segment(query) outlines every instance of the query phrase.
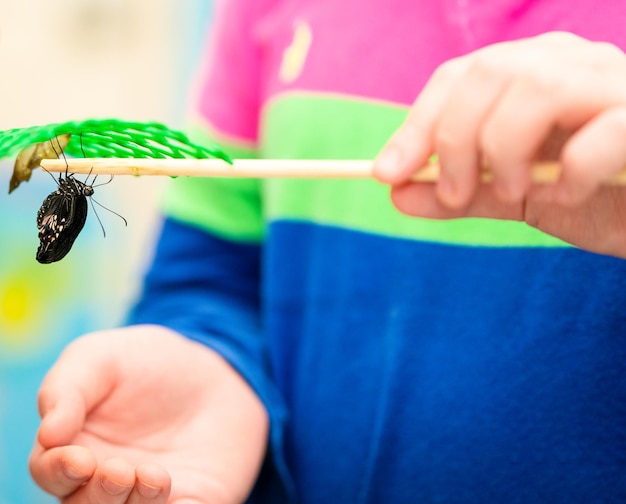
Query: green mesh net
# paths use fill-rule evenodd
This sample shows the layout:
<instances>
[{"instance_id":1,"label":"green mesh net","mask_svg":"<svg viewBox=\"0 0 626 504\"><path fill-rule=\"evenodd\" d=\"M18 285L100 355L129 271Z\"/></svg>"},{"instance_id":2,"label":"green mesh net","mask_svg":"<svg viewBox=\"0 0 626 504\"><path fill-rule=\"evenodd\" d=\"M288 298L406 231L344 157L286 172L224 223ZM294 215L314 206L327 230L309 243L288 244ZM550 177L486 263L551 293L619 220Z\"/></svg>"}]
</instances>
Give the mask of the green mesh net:
<instances>
[{"instance_id":1,"label":"green mesh net","mask_svg":"<svg viewBox=\"0 0 626 504\"><path fill-rule=\"evenodd\" d=\"M74 121L0 131L0 158L13 157L26 147L37 143L49 141L60 135L71 134L71 139L64 150L66 154L76 157L85 157L156 158L219 158L231 163L230 158L218 148L210 148L195 144L182 132L173 130L158 122L132 122L113 119L92 119L81 121Z\"/></svg>"}]
</instances>

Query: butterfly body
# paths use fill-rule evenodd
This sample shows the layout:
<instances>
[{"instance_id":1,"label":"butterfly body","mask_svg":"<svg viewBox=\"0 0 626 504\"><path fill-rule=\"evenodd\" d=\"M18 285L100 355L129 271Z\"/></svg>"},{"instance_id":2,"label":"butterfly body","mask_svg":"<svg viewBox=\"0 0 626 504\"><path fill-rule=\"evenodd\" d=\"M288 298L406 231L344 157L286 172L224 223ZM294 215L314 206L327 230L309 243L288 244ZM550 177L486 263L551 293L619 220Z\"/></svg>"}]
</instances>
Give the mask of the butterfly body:
<instances>
[{"instance_id":1,"label":"butterfly body","mask_svg":"<svg viewBox=\"0 0 626 504\"><path fill-rule=\"evenodd\" d=\"M37 261L43 264L47 264L61 260L68 254L75 240L83 228L86 221L88 210L87 198L93 195L94 191L93 187L77 180L71 174L59 178L57 190L47 196L37 214L38 237L40 242L36 256Z\"/></svg>"}]
</instances>

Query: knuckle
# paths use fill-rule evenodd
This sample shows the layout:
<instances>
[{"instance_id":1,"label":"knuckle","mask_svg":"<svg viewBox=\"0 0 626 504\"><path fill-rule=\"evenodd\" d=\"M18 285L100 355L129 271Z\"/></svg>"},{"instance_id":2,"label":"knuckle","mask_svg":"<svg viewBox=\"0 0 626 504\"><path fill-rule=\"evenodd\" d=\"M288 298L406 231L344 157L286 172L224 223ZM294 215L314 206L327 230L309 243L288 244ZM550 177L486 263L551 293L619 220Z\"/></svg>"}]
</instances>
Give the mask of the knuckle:
<instances>
[{"instance_id":1,"label":"knuckle","mask_svg":"<svg viewBox=\"0 0 626 504\"><path fill-rule=\"evenodd\" d=\"M608 131L614 132L615 135L621 137L626 137L626 105L621 107L617 107L607 112L604 117L605 125Z\"/></svg>"},{"instance_id":2,"label":"knuckle","mask_svg":"<svg viewBox=\"0 0 626 504\"><path fill-rule=\"evenodd\" d=\"M457 132L450 127L443 124L438 130L435 139L435 144L437 152L441 153L442 152L454 151L459 147L460 141Z\"/></svg>"},{"instance_id":3,"label":"knuckle","mask_svg":"<svg viewBox=\"0 0 626 504\"><path fill-rule=\"evenodd\" d=\"M446 82L459 76L462 72L465 65L465 57L459 57L450 59L444 62L437 67L433 73L431 81L436 83L441 82Z\"/></svg>"},{"instance_id":4,"label":"knuckle","mask_svg":"<svg viewBox=\"0 0 626 504\"><path fill-rule=\"evenodd\" d=\"M557 30L544 33L536 36L535 39L537 41L544 42L557 45L571 44L575 43L579 43L585 40L581 37L571 32Z\"/></svg>"},{"instance_id":5,"label":"knuckle","mask_svg":"<svg viewBox=\"0 0 626 504\"><path fill-rule=\"evenodd\" d=\"M497 166L502 155L502 143L500 139L498 139L496 133L501 128L493 121L488 121L480 132L479 141L480 151L485 161L490 167Z\"/></svg>"},{"instance_id":6,"label":"knuckle","mask_svg":"<svg viewBox=\"0 0 626 504\"><path fill-rule=\"evenodd\" d=\"M555 99L565 91L566 83L558 73L558 70L551 68L546 68L541 71L526 71L519 77L518 84L525 95L551 97Z\"/></svg>"},{"instance_id":7,"label":"knuckle","mask_svg":"<svg viewBox=\"0 0 626 504\"><path fill-rule=\"evenodd\" d=\"M505 76L511 73L510 51L506 49L504 44L488 47L473 54L467 65L467 75L471 78L475 79L479 81L486 82Z\"/></svg>"},{"instance_id":8,"label":"knuckle","mask_svg":"<svg viewBox=\"0 0 626 504\"><path fill-rule=\"evenodd\" d=\"M613 62L616 58L622 60L623 60L625 55L623 51L616 45L612 43L604 41L600 41L598 42L594 42L593 45L596 56L602 61Z\"/></svg>"}]
</instances>

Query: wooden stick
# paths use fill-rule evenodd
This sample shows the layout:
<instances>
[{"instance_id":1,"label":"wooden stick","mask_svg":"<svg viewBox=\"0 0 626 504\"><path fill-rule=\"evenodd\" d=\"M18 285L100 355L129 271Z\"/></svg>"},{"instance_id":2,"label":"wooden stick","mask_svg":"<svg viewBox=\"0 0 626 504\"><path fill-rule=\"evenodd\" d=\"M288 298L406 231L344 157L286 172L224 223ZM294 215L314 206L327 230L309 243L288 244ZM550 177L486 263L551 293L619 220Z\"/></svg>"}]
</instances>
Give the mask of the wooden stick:
<instances>
[{"instance_id":1,"label":"wooden stick","mask_svg":"<svg viewBox=\"0 0 626 504\"><path fill-rule=\"evenodd\" d=\"M50 172L66 172L77 174L139 175L164 176L279 178L369 178L373 176L371 160L330 160L240 159L234 160L232 165L218 159L165 159L139 158L73 158L66 161L62 159L46 159L41 162L41 166ZM556 182L560 173L560 165L556 162L541 162L533 165L531 179L533 183L542 184ZM435 163L431 163L415 174L411 179L421 182L434 182L438 180L439 166ZM612 177L607 183L613 185L626 185L626 170ZM493 179L489 171L483 170L481 177L482 182L489 182Z\"/></svg>"}]
</instances>

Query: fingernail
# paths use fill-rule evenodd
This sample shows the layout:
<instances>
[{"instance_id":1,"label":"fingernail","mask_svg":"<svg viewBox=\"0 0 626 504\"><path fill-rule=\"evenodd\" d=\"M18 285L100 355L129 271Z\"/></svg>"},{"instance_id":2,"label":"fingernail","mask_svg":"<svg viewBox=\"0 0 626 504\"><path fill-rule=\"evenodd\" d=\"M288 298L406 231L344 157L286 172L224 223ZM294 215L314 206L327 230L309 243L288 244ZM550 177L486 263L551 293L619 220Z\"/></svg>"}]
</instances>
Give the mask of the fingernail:
<instances>
[{"instance_id":1,"label":"fingernail","mask_svg":"<svg viewBox=\"0 0 626 504\"><path fill-rule=\"evenodd\" d=\"M163 488L151 486L144 483L141 483L138 487L139 493L144 497L149 498L153 498L157 496L161 493L162 489Z\"/></svg>"},{"instance_id":2,"label":"fingernail","mask_svg":"<svg viewBox=\"0 0 626 504\"><path fill-rule=\"evenodd\" d=\"M108 494L113 496L122 494L129 491L129 486L124 486L106 479L101 480L101 485Z\"/></svg>"},{"instance_id":3,"label":"fingernail","mask_svg":"<svg viewBox=\"0 0 626 504\"><path fill-rule=\"evenodd\" d=\"M69 479L76 480L84 479L87 476L83 473L78 471L76 468L69 464L64 464L63 467L63 471L64 473Z\"/></svg>"},{"instance_id":4,"label":"fingernail","mask_svg":"<svg viewBox=\"0 0 626 504\"><path fill-rule=\"evenodd\" d=\"M386 179L393 178L399 169L400 161L400 154L398 148L393 146L389 146L375 159L375 173L379 178Z\"/></svg>"}]
</instances>

